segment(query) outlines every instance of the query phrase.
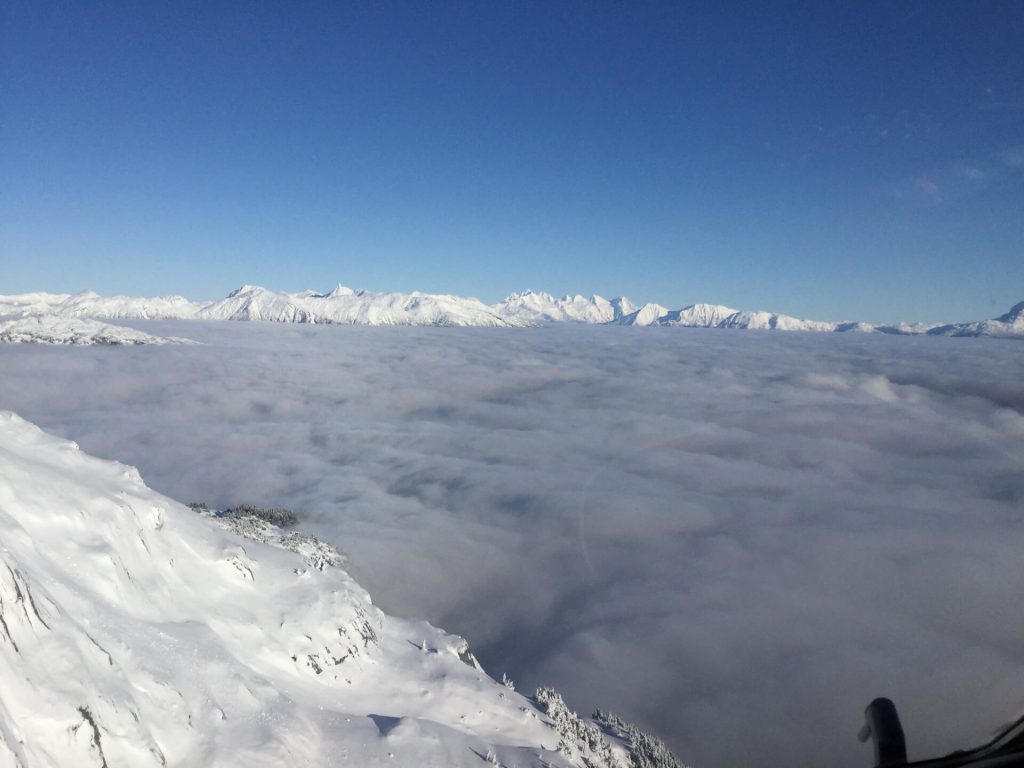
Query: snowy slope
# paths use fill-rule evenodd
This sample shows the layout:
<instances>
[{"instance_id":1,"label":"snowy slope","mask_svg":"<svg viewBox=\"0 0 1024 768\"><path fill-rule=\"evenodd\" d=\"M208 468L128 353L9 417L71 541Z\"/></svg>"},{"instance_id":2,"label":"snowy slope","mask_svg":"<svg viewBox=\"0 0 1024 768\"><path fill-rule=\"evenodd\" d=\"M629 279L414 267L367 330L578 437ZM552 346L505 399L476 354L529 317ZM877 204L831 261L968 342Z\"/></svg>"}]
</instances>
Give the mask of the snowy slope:
<instances>
[{"instance_id":1,"label":"snowy slope","mask_svg":"<svg viewBox=\"0 0 1024 768\"><path fill-rule=\"evenodd\" d=\"M782 314L760 311L752 312L738 310L722 305L704 303L691 305L678 310L668 311L658 305L647 305L637 312L622 318L618 323L622 325L654 325L705 328L727 328L775 330L827 331L848 330L846 326L835 323L803 320Z\"/></svg>"},{"instance_id":2,"label":"snowy slope","mask_svg":"<svg viewBox=\"0 0 1024 768\"><path fill-rule=\"evenodd\" d=\"M651 303L638 307L624 297L610 301L598 296L588 298L578 295L558 299L549 294L541 292L526 291L512 294L493 308L504 317L527 319L537 322L576 322L596 324L647 326L651 325L708 328L725 328L816 331L873 330L870 326L849 323L845 324L803 320L778 313L742 311L716 304L696 304L672 311L660 305Z\"/></svg>"},{"instance_id":3,"label":"snowy slope","mask_svg":"<svg viewBox=\"0 0 1024 768\"><path fill-rule=\"evenodd\" d=\"M221 528L216 522L146 488L134 468L86 456L75 445L48 435L9 412L0 412L0 766L417 766L593 766L603 768L636 766L663 747L604 717L605 730L572 715L548 694L532 702L490 679L477 665L464 641L426 624L385 616L346 572L304 545L283 549L265 531L252 541ZM679 765L663 750L657 766Z\"/></svg>"},{"instance_id":4,"label":"snowy slope","mask_svg":"<svg viewBox=\"0 0 1024 768\"><path fill-rule=\"evenodd\" d=\"M379 293L350 289L340 285L326 294L309 291L290 293L273 291L257 286L245 285L217 302L194 302L178 296L145 298L119 296L103 297L89 291L76 294L56 294L36 293L0 297L0 315L56 314L66 316L125 319L174 319L259 320L280 322L357 324L364 325L494 326L501 327L529 325L527 320L503 317L477 299L421 293Z\"/></svg>"},{"instance_id":5,"label":"snowy slope","mask_svg":"<svg viewBox=\"0 0 1024 768\"><path fill-rule=\"evenodd\" d=\"M625 297L609 300L597 295L587 298L581 295L567 296L559 299L547 293L527 290L523 292L511 294L502 302L492 307L501 317L538 323L547 322L578 322L595 324L615 321L636 311L636 307Z\"/></svg>"},{"instance_id":6,"label":"snowy slope","mask_svg":"<svg viewBox=\"0 0 1024 768\"><path fill-rule=\"evenodd\" d=\"M615 320L612 324L623 325L647 326L656 324L670 312L666 307L653 303L648 303L633 312Z\"/></svg>"},{"instance_id":7,"label":"snowy slope","mask_svg":"<svg viewBox=\"0 0 1024 768\"><path fill-rule=\"evenodd\" d=\"M76 317L65 317L54 315L35 315L0 323L0 342L17 343L33 343L59 345L148 345L192 343L188 340L172 337L159 337L133 329Z\"/></svg>"},{"instance_id":8,"label":"snowy slope","mask_svg":"<svg viewBox=\"0 0 1024 768\"><path fill-rule=\"evenodd\" d=\"M985 336L1001 338L1024 338L1024 302L1020 302L1012 307L1007 313L991 320L946 325L932 328L926 332L931 335L966 337L974 337Z\"/></svg>"},{"instance_id":9,"label":"snowy slope","mask_svg":"<svg viewBox=\"0 0 1024 768\"><path fill-rule=\"evenodd\" d=\"M197 316L208 319L251 320L269 320L283 322L328 323L372 325L489 326L507 327L530 324L514 318L504 318L478 300L448 295L436 295L420 293L379 293L353 290L340 285L325 295L307 291L299 293L277 293L261 287L246 285L231 293L227 298L204 307Z\"/></svg>"},{"instance_id":10,"label":"snowy slope","mask_svg":"<svg viewBox=\"0 0 1024 768\"><path fill-rule=\"evenodd\" d=\"M147 298L122 296L104 297L89 290L74 294L35 293L6 296L0 296L0 315L57 314L67 316L118 319L186 319L195 317L204 304L190 301L180 296L154 297Z\"/></svg>"}]
</instances>

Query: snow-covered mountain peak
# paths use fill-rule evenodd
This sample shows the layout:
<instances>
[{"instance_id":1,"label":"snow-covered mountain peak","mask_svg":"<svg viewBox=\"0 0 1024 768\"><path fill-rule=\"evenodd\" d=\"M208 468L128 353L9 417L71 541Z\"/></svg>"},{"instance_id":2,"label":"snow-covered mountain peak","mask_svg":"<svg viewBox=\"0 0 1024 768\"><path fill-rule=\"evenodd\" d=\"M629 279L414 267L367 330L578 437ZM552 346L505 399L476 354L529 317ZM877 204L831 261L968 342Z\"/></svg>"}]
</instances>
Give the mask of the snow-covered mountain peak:
<instances>
[{"instance_id":1,"label":"snow-covered mountain peak","mask_svg":"<svg viewBox=\"0 0 1024 768\"><path fill-rule=\"evenodd\" d=\"M611 322L636 309L626 298L608 300L596 294L588 298L580 294L574 295L567 295L559 299L548 293L528 290L520 293L512 293L502 302L494 306L494 310L504 317L525 320L536 323L569 321L594 324Z\"/></svg>"},{"instance_id":2,"label":"snow-covered mountain peak","mask_svg":"<svg viewBox=\"0 0 1024 768\"><path fill-rule=\"evenodd\" d=\"M1024 300L1012 306L1007 313L996 318L996 321L1016 326L1024 326Z\"/></svg>"},{"instance_id":3,"label":"snow-covered mountain peak","mask_svg":"<svg viewBox=\"0 0 1024 768\"><path fill-rule=\"evenodd\" d=\"M620 325L627 325L646 326L655 324L663 317L669 313L668 309L660 305L653 303L646 303L642 307L624 315L614 322Z\"/></svg>"},{"instance_id":4,"label":"snow-covered mountain peak","mask_svg":"<svg viewBox=\"0 0 1024 768\"><path fill-rule=\"evenodd\" d=\"M279 293L255 286L244 286L220 301L201 307L196 316L204 319L235 320L258 320L282 322L373 325L494 326L522 325L527 324L504 318L476 299L420 293L376 293L360 290L356 291L340 285L326 294L309 292L297 293Z\"/></svg>"},{"instance_id":5,"label":"snow-covered mountain peak","mask_svg":"<svg viewBox=\"0 0 1024 768\"><path fill-rule=\"evenodd\" d=\"M983 336L1003 338L1024 338L1024 302L1019 302L1012 307L1004 314L990 320L951 324L934 327L926 331L930 335L965 337L976 337Z\"/></svg>"},{"instance_id":6,"label":"snow-covered mountain peak","mask_svg":"<svg viewBox=\"0 0 1024 768\"><path fill-rule=\"evenodd\" d=\"M693 318L703 323L711 324L716 323L729 316L734 314L738 311L722 304L700 303L696 303L688 306L679 311L680 316L685 316Z\"/></svg>"},{"instance_id":7,"label":"snow-covered mountain peak","mask_svg":"<svg viewBox=\"0 0 1024 768\"><path fill-rule=\"evenodd\" d=\"M227 296L227 298L234 298L242 296L248 296L257 295L269 292L261 286L249 284L245 284L231 291Z\"/></svg>"}]
</instances>

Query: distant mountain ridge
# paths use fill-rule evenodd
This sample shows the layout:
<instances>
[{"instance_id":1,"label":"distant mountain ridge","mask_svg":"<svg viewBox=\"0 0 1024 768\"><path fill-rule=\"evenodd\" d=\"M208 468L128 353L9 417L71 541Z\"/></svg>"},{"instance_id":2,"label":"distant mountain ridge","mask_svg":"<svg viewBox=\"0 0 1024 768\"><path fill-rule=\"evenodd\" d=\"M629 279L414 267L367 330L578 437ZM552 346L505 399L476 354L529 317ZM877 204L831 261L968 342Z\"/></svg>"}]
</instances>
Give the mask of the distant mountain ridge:
<instances>
[{"instance_id":1,"label":"distant mountain ridge","mask_svg":"<svg viewBox=\"0 0 1024 768\"><path fill-rule=\"evenodd\" d=\"M586 299L583 295L567 296L557 298L547 293L528 290L521 293L510 294L504 301L492 307L500 316L536 322L580 322L593 324L614 322L636 311L636 306L625 297L608 300L596 294Z\"/></svg>"},{"instance_id":2,"label":"distant mountain ridge","mask_svg":"<svg viewBox=\"0 0 1024 768\"><path fill-rule=\"evenodd\" d=\"M178 296L143 298L121 296L103 297L91 291L74 294L35 293L0 297L0 315L55 314L65 316L118 319L168 319L257 320L277 322L370 325L461 326L507 327L530 325L528 321L503 317L477 299L417 292L405 293L379 293L353 289L340 285L326 293L307 291L293 293L275 292L259 286L244 285L217 302L197 302Z\"/></svg>"},{"instance_id":3,"label":"distant mountain ridge","mask_svg":"<svg viewBox=\"0 0 1024 768\"><path fill-rule=\"evenodd\" d=\"M487 305L477 299L446 294L379 292L353 289L340 284L329 291L276 292L259 286L244 285L218 301L198 302L178 296L144 298L122 296L104 297L90 291L72 294L30 293L0 297L0 316L52 315L112 319L191 319L363 325L522 327L563 323L820 332L848 332L971 337L1024 338L1024 301L994 319L950 324L877 324L807 320L776 312L740 310L721 304L699 303L672 310L652 302L638 306L625 297L607 299L601 296L568 295L558 298L548 293L529 290L511 294L497 304Z\"/></svg>"},{"instance_id":4,"label":"distant mountain ridge","mask_svg":"<svg viewBox=\"0 0 1024 768\"><path fill-rule=\"evenodd\" d=\"M927 334L934 335L969 337L987 336L1001 338L1024 337L1024 301L1013 306L1006 314L990 320L938 326L928 330Z\"/></svg>"},{"instance_id":5,"label":"distant mountain ridge","mask_svg":"<svg viewBox=\"0 0 1024 768\"><path fill-rule=\"evenodd\" d=\"M529 291L511 294L494 308L500 315L539 323L572 322L617 325L825 332L883 333L901 335L988 336L1005 338L1024 337L1024 302L1017 304L1006 314L991 320L953 324L872 324L854 321L838 322L806 320L775 312L738 310L724 305L704 303L692 304L677 310L671 310L658 304L648 303L638 307L625 297L608 300L598 295L585 298L580 295L555 298L551 294Z\"/></svg>"}]
</instances>

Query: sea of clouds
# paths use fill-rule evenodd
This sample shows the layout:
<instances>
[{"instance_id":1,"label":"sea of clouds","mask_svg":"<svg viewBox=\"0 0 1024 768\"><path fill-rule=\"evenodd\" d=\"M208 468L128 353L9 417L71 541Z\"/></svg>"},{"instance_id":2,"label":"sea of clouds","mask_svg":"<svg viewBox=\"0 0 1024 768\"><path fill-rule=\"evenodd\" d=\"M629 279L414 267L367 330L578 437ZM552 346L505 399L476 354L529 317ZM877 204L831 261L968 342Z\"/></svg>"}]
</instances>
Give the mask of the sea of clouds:
<instances>
[{"instance_id":1,"label":"sea of clouds","mask_svg":"<svg viewBox=\"0 0 1024 768\"><path fill-rule=\"evenodd\" d=\"M996 726L1024 712L1024 343L993 340L627 328L562 327L524 330L336 327L188 322L130 323L150 333L192 337L204 345L169 348L0 348L0 405L103 456L137 465L150 486L182 501L282 505L307 512L303 527L326 536L350 556L352 573L387 611L424 618L467 637L491 674L506 672L524 689L553 684L579 710L610 709L655 731L694 767L870 765L870 749L855 742L864 706L876 695L896 699L914 758L923 758L982 741Z\"/></svg>"}]
</instances>

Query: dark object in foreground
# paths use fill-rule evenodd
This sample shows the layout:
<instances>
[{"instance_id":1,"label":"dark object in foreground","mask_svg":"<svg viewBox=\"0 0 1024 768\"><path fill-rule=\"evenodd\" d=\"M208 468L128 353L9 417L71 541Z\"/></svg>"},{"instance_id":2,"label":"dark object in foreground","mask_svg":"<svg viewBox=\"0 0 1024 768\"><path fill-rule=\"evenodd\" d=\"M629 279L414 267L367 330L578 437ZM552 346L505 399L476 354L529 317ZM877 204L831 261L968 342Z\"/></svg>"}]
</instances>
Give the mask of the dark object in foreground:
<instances>
[{"instance_id":1,"label":"dark object in foreground","mask_svg":"<svg viewBox=\"0 0 1024 768\"><path fill-rule=\"evenodd\" d=\"M865 723L857 737L864 743L870 738L873 742L876 768L1024 768L1024 717L1017 720L988 743L975 749L955 752L943 757L907 763L906 745L903 731L895 705L888 698L877 698L870 703L865 712Z\"/></svg>"},{"instance_id":2,"label":"dark object in foreground","mask_svg":"<svg viewBox=\"0 0 1024 768\"><path fill-rule=\"evenodd\" d=\"M907 764L907 757L905 739L899 717L893 702L887 698L875 698L865 710L865 722L858 735L860 742L866 742L869 738L873 740L876 767L881 768L889 766L902 766Z\"/></svg>"}]
</instances>

